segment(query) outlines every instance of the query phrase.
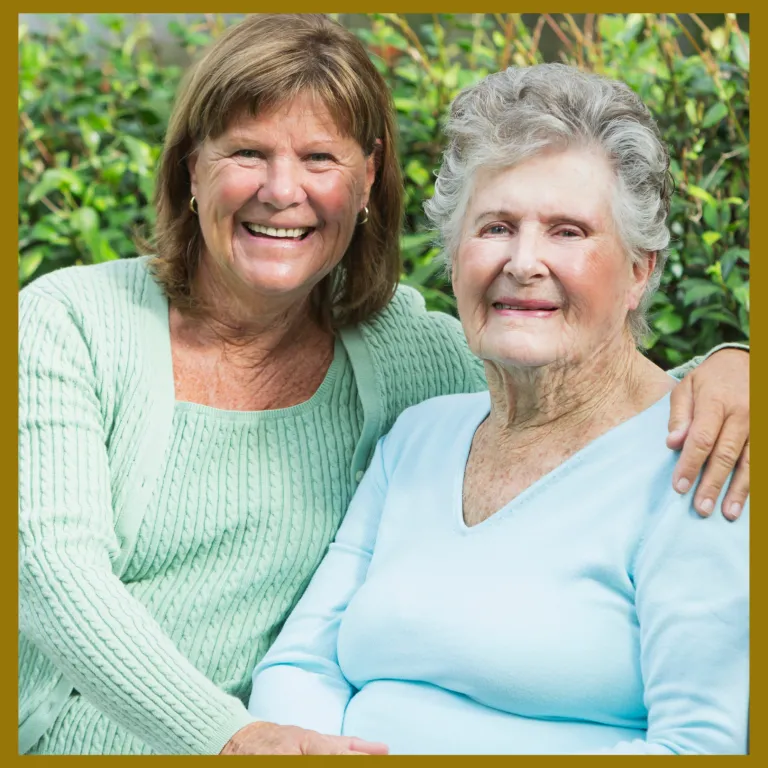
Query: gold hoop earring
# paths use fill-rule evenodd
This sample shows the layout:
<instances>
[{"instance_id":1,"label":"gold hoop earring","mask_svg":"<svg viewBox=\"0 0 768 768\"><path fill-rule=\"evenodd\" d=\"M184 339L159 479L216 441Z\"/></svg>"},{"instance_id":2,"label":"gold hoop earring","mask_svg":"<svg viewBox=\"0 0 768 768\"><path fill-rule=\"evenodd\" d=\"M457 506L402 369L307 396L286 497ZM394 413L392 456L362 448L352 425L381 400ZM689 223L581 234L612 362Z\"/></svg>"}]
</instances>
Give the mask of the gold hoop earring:
<instances>
[{"instance_id":1,"label":"gold hoop earring","mask_svg":"<svg viewBox=\"0 0 768 768\"><path fill-rule=\"evenodd\" d=\"M369 210L367 206L365 206L364 209L364 217L362 220L358 220L357 224L361 225L367 223L369 219Z\"/></svg>"},{"instance_id":2,"label":"gold hoop earring","mask_svg":"<svg viewBox=\"0 0 768 768\"><path fill-rule=\"evenodd\" d=\"M192 213L196 215L198 214L198 208L196 199L193 195L189 202L189 208Z\"/></svg>"}]
</instances>

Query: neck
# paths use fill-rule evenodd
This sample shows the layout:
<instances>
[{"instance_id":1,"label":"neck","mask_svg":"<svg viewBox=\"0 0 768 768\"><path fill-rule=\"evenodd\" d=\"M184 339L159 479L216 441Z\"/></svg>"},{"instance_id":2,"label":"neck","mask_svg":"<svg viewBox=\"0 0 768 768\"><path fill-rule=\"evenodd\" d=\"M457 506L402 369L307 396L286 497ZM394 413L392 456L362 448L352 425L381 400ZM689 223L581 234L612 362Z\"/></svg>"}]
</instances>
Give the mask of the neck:
<instances>
[{"instance_id":1,"label":"neck","mask_svg":"<svg viewBox=\"0 0 768 768\"><path fill-rule=\"evenodd\" d=\"M317 343L318 338L327 336L312 315L309 295L301 297L269 297L245 291L233 281L229 281L203 259L195 278L194 293L199 310L192 312L176 311L175 330L180 341L197 346L223 346L225 351L246 352L250 363L256 363L299 345Z\"/></svg>"},{"instance_id":2,"label":"neck","mask_svg":"<svg viewBox=\"0 0 768 768\"><path fill-rule=\"evenodd\" d=\"M644 383L651 365L637 350L629 334L622 334L622 338L607 344L588 359L575 363L553 364L536 368L506 368L494 363L486 363L486 372L491 398L491 412L486 426L501 444L527 446L541 438L550 439L583 431L586 424L595 425L597 413L621 413L636 407L647 394Z\"/></svg>"}]
</instances>

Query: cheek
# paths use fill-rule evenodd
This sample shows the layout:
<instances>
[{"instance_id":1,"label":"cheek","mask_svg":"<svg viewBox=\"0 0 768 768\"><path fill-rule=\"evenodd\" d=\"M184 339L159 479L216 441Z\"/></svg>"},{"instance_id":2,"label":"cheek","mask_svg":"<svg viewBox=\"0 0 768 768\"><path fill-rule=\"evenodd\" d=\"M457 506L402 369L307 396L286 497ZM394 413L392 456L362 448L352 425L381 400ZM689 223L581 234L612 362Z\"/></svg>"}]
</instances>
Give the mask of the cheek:
<instances>
[{"instance_id":1,"label":"cheek","mask_svg":"<svg viewBox=\"0 0 768 768\"><path fill-rule=\"evenodd\" d=\"M478 301L483 298L496 278L501 274L505 258L505 251L500 243L470 240L461 245L453 263L452 276L454 292L458 299L462 299Z\"/></svg>"},{"instance_id":2,"label":"cheek","mask_svg":"<svg viewBox=\"0 0 768 768\"><path fill-rule=\"evenodd\" d=\"M357 179L335 174L320 174L311 180L311 197L326 220L334 220L344 225L354 226L358 205L363 187L361 178L359 184Z\"/></svg>"},{"instance_id":3,"label":"cheek","mask_svg":"<svg viewBox=\"0 0 768 768\"><path fill-rule=\"evenodd\" d=\"M260 184L259 173L253 170L248 170L240 168L234 168L221 173L211 180L211 197L220 213L231 215L244 205L257 191Z\"/></svg>"},{"instance_id":4,"label":"cheek","mask_svg":"<svg viewBox=\"0 0 768 768\"><path fill-rule=\"evenodd\" d=\"M590 254L585 257L562 263L557 272L557 276L566 294L568 302L581 312L598 317L612 316L626 309L627 268L622 259L610 254L598 254Z\"/></svg>"}]
</instances>

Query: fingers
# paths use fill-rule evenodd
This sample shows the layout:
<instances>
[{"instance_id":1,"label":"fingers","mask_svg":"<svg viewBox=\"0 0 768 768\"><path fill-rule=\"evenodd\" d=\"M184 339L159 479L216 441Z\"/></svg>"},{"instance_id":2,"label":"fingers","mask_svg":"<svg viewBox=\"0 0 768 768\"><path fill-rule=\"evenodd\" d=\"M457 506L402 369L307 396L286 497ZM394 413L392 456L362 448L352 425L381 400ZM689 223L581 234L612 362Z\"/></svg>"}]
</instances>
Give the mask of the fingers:
<instances>
[{"instance_id":1,"label":"fingers","mask_svg":"<svg viewBox=\"0 0 768 768\"><path fill-rule=\"evenodd\" d=\"M667 438L667 445L670 449L679 450L685 440L693 418L694 404L692 381L692 377L688 376L675 386L670 397L670 416L668 425L669 434Z\"/></svg>"},{"instance_id":2,"label":"fingers","mask_svg":"<svg viewBox=\"0 0 768 768\"><path fill-rule=\"evenodd\" d=\"M716 443L725 417L721 403L711 402L708 409L700 409L690 427L673 475L673 487L680 493L687 493L693 485L705 462L712 452ZM734 462L739 457L737 452Z\"/></svg>"},{"instance_id":3,"label":"fingers","mask_svg":"<svg viewBox=\"0 0 768 768\"><path fill-rule=\"evenodd\" d=\"M389 749L386 744L378 742L372 742L360 739L356 737L351 737L350 749L367 754L374 755L389 755Z\"/></svg>"},{"instance_id":4,"label":"fingers","mask_svg":"<svg viewBox=\"0 0 768 768\"><path fill-rule=\"evenodd\" d=\"M725 423L706 463L706 468L697 489L694 501L694 506L699 513L704 516L711 514L722 489L729 475L734 469L739 459L748 436L748 425L743 424L734 418L728 418Z\"/></svg>"},{"instance_id":5,"label":"fingers","mask_svg":"<svg viewBox=\"0 0 768 768\"><path fill-rule=\"evenodd\" d=\"M750 461L749 454L750 449L749 441L747 441L742 452L722 505L723 513L726 518L733 520L737 519L743 509L749 493L749 465Z\"/></svg>"},{"instance_id":6,"label":"fingers","mask_svg":"<svg viewBox=\"0 0 768 768\"><path fill-rule=\"evenodd\" d=\"M303 754L346 755L386 755L389 751L385 744L370 742L354 737L330 736L322 735L315 732L307 731L308 739Z\"/></svg>"}]
</instances>

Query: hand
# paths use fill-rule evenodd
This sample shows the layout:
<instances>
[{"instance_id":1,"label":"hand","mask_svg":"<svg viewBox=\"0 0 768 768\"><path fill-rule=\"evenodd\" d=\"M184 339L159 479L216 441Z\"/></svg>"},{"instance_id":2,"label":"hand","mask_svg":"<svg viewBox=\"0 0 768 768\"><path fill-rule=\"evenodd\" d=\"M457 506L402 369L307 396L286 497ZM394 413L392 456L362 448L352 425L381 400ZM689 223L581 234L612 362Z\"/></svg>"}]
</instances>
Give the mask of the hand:
<instances>
[{"instance_id":1,"label":"hand","mask_svg":"<svg viewBox=\"0 0 768 768\"><path fill-rule=\"evenodd\" d=\"M678 492L685 493L690 489L705 462L706 466L695 495L694 506L700 515L705 517L712 513L716 501L730 472L735 471L721 507L725 517L734 521L740 514L749 492L749 353L742 350L724 349L715 353L684 378L674 389L671 396L671 410L667 443L670 448L682 451L673 476L673 485Z\"/></svg>"},{"instance_id":2,"label":"hand","mask_svg":"<svg viewBox=\"0 0 768 768\"><path fill-rule=\"evenodd\" d=\"M220 753L222 755L387 755L388 747L384 744L369 742L354 737L326 736L314 731L292 726L283 726L272 723L259 721L250 724L241 729L233 736Z\"/></svg>"}]
</instances>

